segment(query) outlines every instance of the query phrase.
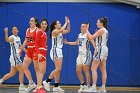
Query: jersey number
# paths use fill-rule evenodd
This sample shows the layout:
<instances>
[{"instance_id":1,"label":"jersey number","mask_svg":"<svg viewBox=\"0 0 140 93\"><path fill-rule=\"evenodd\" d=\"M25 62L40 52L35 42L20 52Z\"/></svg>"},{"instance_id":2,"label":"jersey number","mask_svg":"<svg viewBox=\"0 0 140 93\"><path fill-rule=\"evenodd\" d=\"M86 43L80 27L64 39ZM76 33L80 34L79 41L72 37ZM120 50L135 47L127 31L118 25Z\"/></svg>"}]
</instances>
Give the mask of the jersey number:
<instances>
[{"instance_id":1,"label":"jersey number","mask_svg":"<svg viewBox=\"0 0 140 93\"><path fill-rule=\"evenodd\" d=\"M82 46L82 41L79 41L79 46Z\"/></svg>"},{"instance_id":2,"label":"jersey number","mask_svg":"<svg viewBox=\"0 0 140 93\"><path fill-rule=\"evenodd\" d=\"M34 43L34 42L32 37L28 39L28 42Z\"/></svg>"}]
</instances>

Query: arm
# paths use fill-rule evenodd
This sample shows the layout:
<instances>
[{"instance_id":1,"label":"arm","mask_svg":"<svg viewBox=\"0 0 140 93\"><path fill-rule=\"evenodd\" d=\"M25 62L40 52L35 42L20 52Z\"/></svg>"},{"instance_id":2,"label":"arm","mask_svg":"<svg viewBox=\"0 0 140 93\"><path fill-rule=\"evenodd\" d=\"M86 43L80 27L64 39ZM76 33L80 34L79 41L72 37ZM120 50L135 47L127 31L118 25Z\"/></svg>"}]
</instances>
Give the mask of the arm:
<instances>
[{"instance_id":1,"label":"arm","mask_svg":"<svg viewBox=\"0 0 140 93\"><path fill-rule=\"evenodd\" d=\"M7 26L4 30L5 34L5 41L8 42L13 42L13 38L9 38L8 35L8 30Z\"/></svg>"},{"instance_id":2,"label":"arm","mask_svg":"<svg viewBox=\"0 0 140 93\"><path fill-rule=\"evenodd\" d=\"M78 40L77 40L74 42L69 42L66 40L64 40L65 45L66 44L73 45L78 45Z\"/></svg>"},{"instance_id":3,"label":"arm","mask_svg":"<svg viewBox=\"0 0 140 93\"><path fill-rule=\"evenodd\" d=\"M102 29L99 30L94 34L90 37L93 39L94 39L98 37L103 35L104 34L104 30L100 30Z\"/></svg>"},{"instance_id":4,"label":"arm","mask_svg":"<svg viewBox=\"0 0 140 93\"><path fill-rule=\"evenodd\" d=\"M66 28L68 21L68 17L65 17L65 23L61 28L60 30L54 30L52 33L53 36L57 36L59 33L63 33L63 32Z\"/></svg>"},{"instance_id":5,"label":"arm","mask_svg":"<svg viewBox=\"0 0 140 93\"><path fill-rule=\"evenodd\" d=\"M70 32L70 20L68 18L68 22L67 29L62 32L62 34L66 34Z\"/></svg>"},{"instance_id":6,"label":"arm","mask_svg":"<svg viewBox=\"0 0 140 93\"><path fill-rule=\"evenodd\" d=\"M25 47L27 44L28 38L25 38L23 45L21 45L20 50L18 54L20 57L23 50L25 53L27 50L26 51Z\"/></svg>"},{"instance_id":7,"label":"arm","mask_svg":"<svg viewBox=\"0 0 140 93\"><path fill-rule=\"evenodd\" d=\"M23 51L26 52L27 52L26 48L24 48Z\"/></svg>"},{"instance_id":8,"label":"arm","mask_svg":"<svg viewBox=\"0 0 140 93\"><path fill-rule=\"evenodd\" d=\"M93 38L92 40L92 35L90 34L88 30L87 31L87 37L88 39L92 44L94 48L94 55L97 55L97 49L96 44L94 40Z\"/></svg>"}]
</instances>

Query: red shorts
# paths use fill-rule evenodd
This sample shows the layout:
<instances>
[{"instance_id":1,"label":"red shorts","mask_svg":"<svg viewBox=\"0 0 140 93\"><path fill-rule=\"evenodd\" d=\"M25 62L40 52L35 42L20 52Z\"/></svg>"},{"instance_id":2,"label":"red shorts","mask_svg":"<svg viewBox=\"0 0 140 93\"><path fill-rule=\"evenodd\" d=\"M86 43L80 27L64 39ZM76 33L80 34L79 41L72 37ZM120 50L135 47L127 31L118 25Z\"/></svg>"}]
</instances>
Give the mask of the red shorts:
<instances>
[{"instance_id":1,"label":"red shorts","mask_svg":"<svg viewBox=\"0 0 140 93\"><path fill-rule=\"evenodd\" d=\"M42 53L42 59L38 61L41 62L46 62L46 60L47 50L45 49L40 48L39 50L41 55ZM34 60L38 60L38 56L37 53Z\"/></svg>"},{"instance_id":2,"label":"red shorts","mask_svg":"<svg viewBox=\"0 0 140 93\"><path fill-rule=\"evenodd\" d=\"M32 59L32 61L35 57L35 47L31 47L33 48L28 48L26 54L26 56Z\"/></svg>"}]
</instances>

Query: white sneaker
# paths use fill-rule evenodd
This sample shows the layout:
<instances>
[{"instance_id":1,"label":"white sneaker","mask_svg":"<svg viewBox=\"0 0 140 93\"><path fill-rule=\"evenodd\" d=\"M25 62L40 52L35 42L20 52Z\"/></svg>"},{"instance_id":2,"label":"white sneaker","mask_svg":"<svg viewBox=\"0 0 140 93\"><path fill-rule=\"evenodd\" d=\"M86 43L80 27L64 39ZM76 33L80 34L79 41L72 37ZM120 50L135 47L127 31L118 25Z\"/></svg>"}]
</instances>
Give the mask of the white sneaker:
<instances>
[{"instance_id":1,"label":"white sneaker","mask_svg":"<svg viewBox=\"0 0 140 93\"><path fill-rule=\"evenodd\" d=\"M27 88L23 85L22 85L20 86L19 87L19 91L25 91L26 89Z\"/></svg>"},{"instance_id":2,"label":"white sneaker","mask_svg":"<svg viewBox=\"0 0 140 93\"><path fill-rule=\"evenodd\" d=\"M97 91L100 93L106 93L106 89L102 87Z\"/></svg>"},{"instance_id":3,"label":"white sneaker","mask_svg":"<svg viewBox=\"0 0 140 93\"><path fill-rule=\"evenodd\" d=\"M29 92L30 91L36 88L36 84L34 82L33 84L29 84L27 89L25 91Z\"/></svg>"},{"instance_id":4,"label":"white sneaker","mask_svg":"<svg viewBox=\"0 0 140 93\"><path fill-rule=\"evenodd\" d=\"M64 92L66 90L64 90L58 86L59 87L53 87L53 91L56 92Z\"/></svg>"},{"instance_id":5,"label":"white sneaker","mask_svg":"<svg viewBox=\"0 0 140 93\"><path fill-rule=\"evenodd\" d=\"M47 83L46 81L43 81L44 88L48 91L50 91L50 82Z\"/></svg>"},{"instance_id":6,"label":"white sneaker","mask_svg":"<svg viewBox=\"0 0 140 93\"><path fill-rule=\"evenodd\" d=\"M86 88L86 86L80 85L80 90L79 88L78 92L84 92L84 91Z\"/></svg>"},{"instance_id":7,"label":"white sneaker","mask_svg":"<svg viewBox=\"0 0 140 93\"><path fill-rule=\"evenodd\" d=\"M91 88L85 92L97 92L96 88L92 86L93 87L89 87Z\"/></svg>"},{"instance_id":8,"label":"white sneaker","mask_svg":"<svg viewBox=\"0 0 140 93\"><path fill-rule=\"evenodd\" d=\"M34 92L35 93L37 89L38 88L35 89L31 92Z\"/></svg>"},{"instance_id":9,"label":"white sneaker","mask_svg":"<svg viewBox=\"0 0 140 93\"><path fill-rule=\"evenodd\" d=\"M89 91L91 87L89 86L85 86L84 90L81 92L89 92Z\"/></svg>"},{"instance_id":10,"label":"white sneaker","mask_svg":"<svg viewBox=\"0 0 140 93\"><path fill-rule=\"evenodd\" d=\"M0 79L0 85L4 82L2 81L4 80Z\"/></svg>"}]
</instances>

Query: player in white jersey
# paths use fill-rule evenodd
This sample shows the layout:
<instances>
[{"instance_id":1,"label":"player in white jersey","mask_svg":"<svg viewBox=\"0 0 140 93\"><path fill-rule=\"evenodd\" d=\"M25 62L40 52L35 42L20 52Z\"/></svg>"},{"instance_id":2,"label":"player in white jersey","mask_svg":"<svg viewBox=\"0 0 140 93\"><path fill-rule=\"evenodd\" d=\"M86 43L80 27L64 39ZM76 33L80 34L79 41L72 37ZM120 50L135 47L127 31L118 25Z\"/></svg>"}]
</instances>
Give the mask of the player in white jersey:
<instances>
[{"instance_id":1,"label":"player in white jersey","mask_svg":"<svg viewBox=\"0 0 140 93\"><path fill-rule=\"evenodd\" d=\"M79 53L77 59L76 69L77 75L80 81L81 85L80 86L80 90L79 88L78 92L83 92L87 90L89 90L90 86L90 65L92 57L92 55L90 49L90 42L86 32L87 28L87 23L82 23L81 26L81 32L78 36L78 39L74 42L67 42L67 41L66 39L64 43L66 44L73 45L78 45L79 47ZM82 70L83 68L86 78L87 86L85 86L84 78L83 77ZM95 42L92 40L91 42L94 47L96 47Z\"/></svg>"},{"instance_id":2,"label":"player in white jersey","mask_svg":"<svg viewBox=\"0 0 140 93\"><path fill-rule=\"evenodd\" d=\"M70 21L68 17L65 17L65 23L61 28L61 23L58 21L57 20L53 22L52 23L50 28L52 41L52 47L50 52L50 56L51 58L54 62L55 66L55 70L52 71L50 75L45 82L44 80L43 82L44 86L47 91L50 91L50 83L53 78L55 78L55 84L53 88L53 91L65 91L59 87L60 72L61 72L62 67L63 53L62 55L63 40L63 35L61 34L65 34L70 32ZM66 28L67 26L67 30Z\"/></svg>"},{"instance_id":3,"label":"player in white jersey","mask_svg":"<svg viewBox=\"0 0 140 93\"><path fill-rule=\"evenodd\" d=\"M11 51L10 59L9 60L11 64L11 68L9 73L8 73L1 79L0 80L0 84L1 84L6 80L12 77L16 74L17 70L19 73L19 81L20 83L19 90L25 90L24 83L23 85L24 77L24 73L22 69L22 62L19 55L18 54L20 48L21 42L20 37L18 37L18 28L15 26L12 27L12 33L14 34L9 37L8 36L8 29L7 26L4 30L5 32L5 38L6 42L9 42L10 43Z\"/></svg>"},{"instance_id":4,"label":"player in white jersey","mask_svg":"<svg viewBox=\"0 0 140 93\"><path fill-rule=\"evenodd\" d=\"M96 31L95 34L92 35L88 32L90 31L87 31L88 35L91 39L96 39L96 43L97 49L98 54L97 55L93 57L92 68L92 75L93 83L92 87L89 92L97 92L96 90L96 88L97 76L98 78L97 73L97 68L100 67L100 70L102 74L102 86L98 92L106 92L105 86L107 77L106 66L106 62L108 54L107 39L108 41L108 30L107 32L108 25L108 21L106 17L104 18L102 18L98 19L97 23L97 27L100 29Z\"/></svg>"}]
</instances>

